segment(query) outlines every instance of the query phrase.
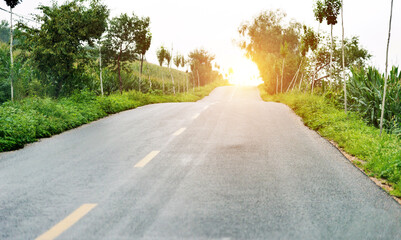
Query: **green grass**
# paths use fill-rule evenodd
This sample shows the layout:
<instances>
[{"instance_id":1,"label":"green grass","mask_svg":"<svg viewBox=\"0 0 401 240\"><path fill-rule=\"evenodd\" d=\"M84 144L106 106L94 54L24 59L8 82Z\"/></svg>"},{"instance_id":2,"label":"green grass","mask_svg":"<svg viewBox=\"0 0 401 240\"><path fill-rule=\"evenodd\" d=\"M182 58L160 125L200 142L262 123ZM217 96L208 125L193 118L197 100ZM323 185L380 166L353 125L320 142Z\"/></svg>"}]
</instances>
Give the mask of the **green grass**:
<instances>
[{"instance_id":1,"label":"green grass","mask_svg":"<svg viewBox=\"0 0 401 240\"><path fill-rule=\"evenodd\" d=\"M14 103L6 102L0 105L0 152L13 150L21 148L26 144L37 141L39 138L48 137L93 121L111 114L153 103L178 102L191 102L199 100L210 93L216 86L226 85L226 82L220 81L205 86L200 88L195 88L195 91L190 90L188 94L184 93L166 95L153 93L144 93L136 91L129 91L122 94L113 94L104 97L96 96L93 92L85 91L73 95L67 98L58 99L31 97Z\"/></svg>"},{"instance_id":2,"label":"green grass","mask_svg":"<svg viewBox=\"0 0 401 240\"><path fill-rule=\"evenodd\" d=\"M394 135L385 133L380 137L380 132L377 128L370 126L358 114L351 112L345 115L344 110L340 109L323 97L306 93L293 92L286 94L281 94L273 96L267 94L261 85L260 87L261 95L265 101L274 101L284 103L293 109L303 120L306 125L328 139L334 141L346 152L366 162L365 164L358 164L365 170L368 175L386 180L391 184L394 189L390 194L401 197L401 139Z\"/></svg>"}]
</instances>

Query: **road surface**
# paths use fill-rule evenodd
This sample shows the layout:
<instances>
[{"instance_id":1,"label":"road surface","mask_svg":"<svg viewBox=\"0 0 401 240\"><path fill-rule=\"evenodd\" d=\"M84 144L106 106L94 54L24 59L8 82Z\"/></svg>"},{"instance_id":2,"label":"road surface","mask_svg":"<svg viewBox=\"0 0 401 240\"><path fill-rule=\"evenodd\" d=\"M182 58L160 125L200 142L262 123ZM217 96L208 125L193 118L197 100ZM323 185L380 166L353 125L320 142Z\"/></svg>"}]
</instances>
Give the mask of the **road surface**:
<instances>
[{"instance_id":1,"label":"road surface","mask_svg":"<svg viewBox=\"0 0 401 240\"><path fill-rule=\"evenodd\" d=\"M27 146L22 150L0 154L0 239L227 239L401 239L401 207L390 197L343 157L341 153L326 141L304 126L295 114L284 104L264 102L260 99L257 88L231 87L219 87L203 100L195 103L174 103L150 105L117 114Z\"/></svg>"}]
</instances>

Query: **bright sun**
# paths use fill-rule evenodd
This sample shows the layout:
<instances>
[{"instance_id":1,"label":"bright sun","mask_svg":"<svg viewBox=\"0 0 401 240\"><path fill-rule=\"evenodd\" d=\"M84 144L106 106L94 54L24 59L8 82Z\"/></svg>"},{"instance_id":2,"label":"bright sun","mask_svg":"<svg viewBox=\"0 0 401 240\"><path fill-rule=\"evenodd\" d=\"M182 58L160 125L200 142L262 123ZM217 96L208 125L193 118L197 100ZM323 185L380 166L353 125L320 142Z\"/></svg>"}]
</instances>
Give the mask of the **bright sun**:
<instances>
[{"instance_id":1,"label":"bright sun","mask_svg":"<svg viewBox=\"0 0 401 240\"><path fill-rule=\"evenodd\" d=\"M256 86L262 83L263 83L259 75L259 71L255 63L248 59L244 57L239 61L237 61L235 66L232 67L231 75L229 72L229 82L232 84L246 86Z\"/></svg>"}]
</instances>

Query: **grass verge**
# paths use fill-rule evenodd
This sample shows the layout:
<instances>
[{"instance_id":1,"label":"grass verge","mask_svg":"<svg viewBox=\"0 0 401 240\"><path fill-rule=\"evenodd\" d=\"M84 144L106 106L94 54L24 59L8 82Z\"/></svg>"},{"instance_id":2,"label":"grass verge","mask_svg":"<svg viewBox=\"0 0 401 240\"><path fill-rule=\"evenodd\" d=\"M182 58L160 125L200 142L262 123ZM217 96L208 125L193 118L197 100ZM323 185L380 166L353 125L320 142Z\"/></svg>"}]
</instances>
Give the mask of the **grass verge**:
<instances>
[{"instance_id":1,"label":"grass verge","mask_svg":"<svg viewBox=\"0 0 401 240\"><path fill-rule=\"evenodd\" d=\"M380 137L380 130L365 123L359 115L353 112L345 114L343 109L340 109L323 97L306 93L295 92L284 94L280 94L273 96L267 94L261 85L259 89L263 100L279 102L286 104L294 110L296 114L302 118L305 125L316 131L322 136L334 142L347 153L363 161L354 160L354 164L363 169L368 176L386 180L391 187L389 193L394 196L401 197L401 139L394 135L385 133Z\"/></svg>"},{"instance_id":2,"label":"grass verge","mask_svg":"<svg viewBox=\"0 0 401 240\"><path fill-rule=\"evenodd\" d=\"M208 95L214 88L227 84L222 81L210 84L190 92L188 94L182 93L175 95L161 95L131 91L120 94L113 94L105 97L97 96L91 92L85 91L75 94L70 97L55 100L50 98L27 98L21 101L13 103L7 102L0 105L0 152L15 150L23 147L25 144L37 141L39 138L48 137L79 126L109 115L115 113L149 104L171 102L194 102Z\"/></svg>"}]
</instances>

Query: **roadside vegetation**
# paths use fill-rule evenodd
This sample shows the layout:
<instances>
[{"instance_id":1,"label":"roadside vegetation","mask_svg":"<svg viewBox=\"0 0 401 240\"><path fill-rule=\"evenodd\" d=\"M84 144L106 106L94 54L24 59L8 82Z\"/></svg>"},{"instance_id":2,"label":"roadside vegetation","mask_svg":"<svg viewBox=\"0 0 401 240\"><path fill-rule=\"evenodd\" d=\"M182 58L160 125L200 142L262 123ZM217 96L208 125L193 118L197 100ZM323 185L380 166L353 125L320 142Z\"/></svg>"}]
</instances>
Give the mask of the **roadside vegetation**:
<instances>
[{"instance_id":1,"label":"roadside vegetation","mask_svg":"<svg viewBox=\"0 0 401 240\"><path fill-rule=\"evenodd\" d=\"M285 13L280 10L274 11L265 11L250 21L243 24L239 27L239 35L238 44L257 65L264 83L259 87L263 100L282 102L291 107L303 120L308 127L319 132L323 136L337 143L341 149L362 160L353 162L363 169L371 176L385 180L393 189L390 194L401 197L401 72L397 66L388 69L383 73L368 64L371 54L360 45L358 36L344 37L344 32L341 40L332 36L332 30L339 23L342 10L342 0L316 0L311 13L320 24L325 23L330 26L330 34L320 31L315 32L312 28L298 23L294 20L288 20ZM390 30L389 32L388 45L390 41Z\"/></svg>"},{"instance_id":2,"label":"roadside vegetation","mask_svg":"<svg viewBox=\"0 0 401 240\"><path fill-rule=\"evenodd\" d=\"M273 95L267 94L263 86L260 86L261 96L266 101L272 101L284 103L293 109L297 115L301 117L306 126L318 132L324 137L337 143L339 147L351 155L363 161L357 161L352 162L364 170L370 176L387 180L389 184L394 190L390 192L393 195L401 197L401 139L393 134L385 133L380 137L380 130L374 126L367 123L361 115L357 112L351 112L345 113L340 105L334 104L331 99L321 95L295 91L289 93Z\"/></svg>"},{"instance_id":3,"label":"roadside vegetation","mask_svg":"<svg viewBox=\"0 0 401 240\"><path fill-rule=\"evenodd\" d=\"M207 95L217 86L227 84L222 75L212 67L214 63L214 55L202 49L195 49L186 56L172 53L162 46L165 51L163 55L148 52L152 39L150 27L151 18L124 13L109 19L109 9L99 0L72 0L61 3L54 2L49 6L41 5L37 8L42 12L34 17L35 25L20 21L16 23L4 21L0 23L0 152L17 149L42 137L47 137L115 113L147 104L169 102L196 101ZM6 0L12 20L12 10L16 5L25 3L19 0ZM158 58L160 66L146 61L146 54L155 54ZM170 66L173 58L177 69Z\"/></svg>"},{"instance_id":4,"label":"roadside vegetation","mask_svg":"<svg viewBox=\"0 0 401 240\"><path fill-rule=\"evenodd\" d=\"M145 93L134 90L128 91L124 91L123 94L117 93L113 93L107 96L98 96L93 92L85 90L66 97L56 99L52 98L30 97L24 99L13 103L9 102L3 103L0 107L0 152L14 150L23 147L25 144L37 141L39 138L48 137L93 121L111 114L149 104L171 102L191 102L199 100L208 95L215 88L227 84L227 81L216 81L211 84L192 90L188 93L167 94Z\"/></svg>"}]
</instances>

